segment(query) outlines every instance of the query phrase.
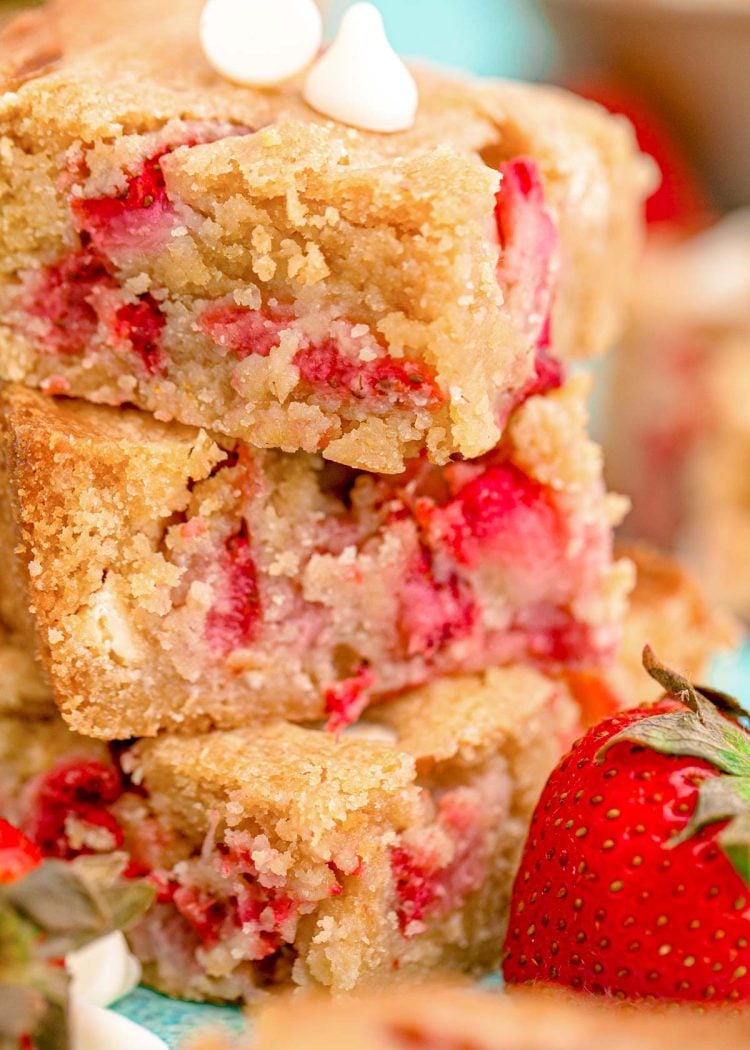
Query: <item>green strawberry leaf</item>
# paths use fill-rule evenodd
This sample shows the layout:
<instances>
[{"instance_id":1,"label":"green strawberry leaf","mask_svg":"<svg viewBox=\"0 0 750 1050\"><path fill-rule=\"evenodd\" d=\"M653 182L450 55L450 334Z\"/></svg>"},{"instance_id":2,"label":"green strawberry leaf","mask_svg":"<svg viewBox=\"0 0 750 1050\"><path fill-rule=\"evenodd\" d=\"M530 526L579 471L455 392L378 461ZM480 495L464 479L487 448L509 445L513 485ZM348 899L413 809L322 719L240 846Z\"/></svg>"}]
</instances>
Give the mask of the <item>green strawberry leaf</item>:
<instances>
[{"instance_id":1,"label":"green strawberry leaf","mask_svg":"<svg viewBox=\"0 0 750 1050\"><path fill-rule=\"evenodd\" d=\"M129 927L142 916L154 900L155 889L144 881L122 879L126 859L124 855L82 857L70 862L47 860L16 883L0 886L0 1050L18 1050L20 1036L27 1035L36 1050L68 1050L67 1022L69 977L59 961L67 952L116 929Z\"/></svg>"},{"instance_id":2,"label":"green strawberry leaf","mask_svg":"<svg viewBox=\"0 0 750 1050\"><path fill-rule=\"evenodd\" d=\"M699 787L695 810L683 830L667 844L671 849L689 840L703 828L724 821L729 822L717 837L720 846L742 879L750 886L750 734L738 721L737 711L746 713L731 697L708 690L698 690L684 677L661 664L647 645L644 651L644 665L649 674L671 694L686 704L686 709L644 717L612 737L597 754L597 761L602 761L611 747L626 741L665 755L702 759L724 775L705 778Z\"/></svg>"},{"instance_id":3,"label":"green strawberry leaf","mask_svg":"<svg viewBox=\"0 0 750 1050\"><path fill-rule=\"evenodd\" d=\"M708 778L700 785L696 807L690 819L683 830L670 841L669 846L674 847L689 839L703 828L713 823L737 818L750 811L750 776L723 776Z\"/></svg>"},{"instance_id":4,"label":"green strawberry leaf","mask_svg":"<svg viewBox=\"0 0 750 1050\"><path fill-rule=\"evenodd\" d=\"M606 743L600 753L600 757L616 744L627 741L652 749L664 754L703 759L725 773L737 776L750 776L750 735L732 724L707 701L698 695L696 711L687 710L660 714L646 718L623 730Z\"/></svg>"},{"instance_id":5,"label":"green strawberry leaf","mask_svg":"<svg viewBox=\"0 0 750 1050\"><path fill-rule=\"evenodd\" d=\"M719 844L740 876L749 887L750 885L750 811L746 810L736 816L724 830L719 834Z\"/></svg>"},{"instance_id":6,"label":"green strawberry leaf","mask_svg":"<svg viewBox=\"0 0 750 1050\"><path fill-rule=\"evenodd\" d=\"M0 984L0 1050L18 1050L23 1036L27 1036L35 1050L69 1050L68 1029L67 1003L50 1000L42 990L31 987L14 987Z\"/></svg>"},{"instance_id":7,"label":"green strawberry leaf","mask_svg":"<svg viewBox=\"0 0 750 1050\"><path fill-rule=\"evenodd\" d=\"M23 879L7 888L3 895L15 909L45 933L44 952L49 957L59 957L87 942L119 928L127 928L143 915L154 900L155 890L149 883L137 880L122 880L121 875L125 862L125 855L82 856L72 862L47 860Z\"/></svg>"}]
</instances>

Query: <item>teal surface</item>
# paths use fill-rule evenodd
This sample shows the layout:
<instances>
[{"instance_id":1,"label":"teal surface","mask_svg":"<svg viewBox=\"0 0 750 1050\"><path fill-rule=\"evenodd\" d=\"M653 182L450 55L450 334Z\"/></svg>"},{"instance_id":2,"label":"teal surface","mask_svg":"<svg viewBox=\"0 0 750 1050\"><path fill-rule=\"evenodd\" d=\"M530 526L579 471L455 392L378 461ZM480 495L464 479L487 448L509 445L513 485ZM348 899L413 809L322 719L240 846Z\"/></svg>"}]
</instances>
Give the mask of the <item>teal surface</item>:
<instances>
[{"instance_id":1,"label":"teal surface","mask_svg":"<svg viewBox=\"0 0 750 1050\"><path fill-rule=\"evenodd\" d=\"M200 1030L223 1027L232 1031L239 1031L243 1025L242 1015L237 1008L194 1004L174 1001L144 988L140 988L117 1004L116 1011L131 1020L147 1028L163 1039L171 1050L179 1050L187 1037Z\"/></svg>"},{"instance_id":2,"label":"teal surface","mask_svg":"<svg viewBox=\"0 0 750 1050\"><path fill-rule=\"evenodd\" d=\"M552 52L551 40L543 19L531 0L374 0L384 16L389 37L398 51L405 55L423 57L480 74L537 79L549 68ZM334 0L328 26L334 29L342 11L348 4L344 0Z\"/></svg>"}]
</instances>

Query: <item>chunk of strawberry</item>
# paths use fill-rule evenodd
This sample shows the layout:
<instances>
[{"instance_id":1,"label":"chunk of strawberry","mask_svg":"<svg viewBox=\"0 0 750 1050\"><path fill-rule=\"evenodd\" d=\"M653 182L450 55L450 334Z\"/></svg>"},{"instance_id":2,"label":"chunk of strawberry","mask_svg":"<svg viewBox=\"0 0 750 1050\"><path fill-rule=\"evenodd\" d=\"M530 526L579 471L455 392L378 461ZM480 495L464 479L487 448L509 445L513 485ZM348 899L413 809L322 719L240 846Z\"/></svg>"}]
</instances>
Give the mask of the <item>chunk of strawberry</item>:
<instances>
[{"instance_id":1,"label":"chunk of strawberry","mask_svg":"<svg viewBox=\"0 0 750 1050\"><path fill-rule=\"evenodd\" d=\"M201 316L198 323L200 330L207 335L219 346L229 348L241 361L252 355L266 358L275 347L279 345L281 334L288 326L288 321L272 317L268 312L239 307L233 304L224 303L207 309Z\"/></svg>"},{"instance_id":2,"label":"chunk of strawberry","mask_svg":"<svg viewBox=\"0 0 750 1050\"><path fill-rule=\"evenodd\" d=\"M137 303L123 305L115 315L114 331L115 337L129 343L132 350L140 359L148 375L162 374L164 367L161 345L162 333L166 323L165 318L156 300L148 293L140 297Z\"/></svg>"},{"instance_id":3,"label":"chunk of strawberry","mask_svg":"<svg viewBox=\"0 0 750 1050\"><path fill-rule=\"evenodd\" d=\"M19 880L39 865L42 860L42 855L37 846L18 829L5 820L0 818L0 885L10 884Z\"/></svg>"},{"instance_id":4,"label":"chunk of strawberry","mask_svg":"<svg viewBox=\"0 0 750 1050\"><path fill-rule=\"evenodd\" d=\"M78 229L87 241L108 258L130 248L146 250L157 249L166 237L171 225L172 204L169 200L160 161L171 149L164 149L144 162L141 170L129 178L124 191L117 195L94 198L74 198L70 204Z\"/></svg>"},{"instance_id":5,"label":"chunk of strawberry","mask_svg":"<svg viewBox=\"0 0 750 1050\"><path fill-rule=\"evenodd\" d=\"M460 563L467 566L475 565L491 551L496 562L512 566L515 571L531 570L560 556L564 542L564 531L561 517L550 492L543 486L510 463L500 463L488 467L465 483L451 500L437 508L425 501L417 504L417 517L426 530L432 550L446 549Z\"/></svg>"},{"instance_id":6,"label":"chunk of strawberry","mask_svg":"<svg viewBox=\"0 0 750 1050\"><path fill-rule=\"evenodd\" d=\"M427 658L455 640L469 635L477 622L479 611L471 593L457 574L451 571L443 582L435 577L432 554L428 549L422 549L411 570L407 573L400 590L400 609L399 620L408 656L423 655Z\"/></svg>"},{"instance_id":7,"label":"chunk of strawberry","mask_svg":"<svg viewBox=\"0 0 750 1050\"><path fill-rule=\"evenodd\" d=\"M92 303L92 295L96 288L114 288L115 284L102 259L94 252L82 250L65 256L59 263L42 269L30 281L29 294L24 298L23 306L28 315L46 322L43 338L46 348L52 352L64 355L83 355L98 331L99 317Z\"/></svg>"},{"instance_id":8,"label":"chunk of strawberry","mask_svg":"<svg viewBox=\"0 0 750 1050\"><path fill-rule=\"evenodd\" d=\"M249 540L245 532L242 530L228 539L219 561L218 568L220 578L216 588L217 596L206 620L205 635L207 643L216 655L225 657L234 650L248 644L253 640L261 618L261 607L256 568Z\"/></svg>"},{"instance_id":9,"label":"chunk of strawberry","mask_svg":"<svg viewBox=\"0 0 750 1050\"><path fill-rule=\"evenodd\" d=\"M92 846L80 843L72 844L69 838L69 830L74 822L78 830L101 842L106 851L122 847L125 833L117 819L109 809L123 794L123 784L116 768L94 760L82 759L60 763L40 779L36 788L32 812L24 828L45 856L67 859L95 851Z\"/></svg>"},{"instance_id":10,"label":"chunk of strawberry","mask_svg":"<svg viewBox=\"0 0 750 1050\"><path fill-rule=\"evenodd\" d=\"M501 251L497 275L506 297L507 308L533 345L537 345L547 332L557 287L560 262L559 236L556 224L546 203L543 183L537 163L529 158L518 158L500 165L502 181L497 196L495 213Z\"/></svg>"},{"instance_id":11,"label":"chunk of strawberry","mask_svg":"<svg viewBox=\"0 0 750 1050\"><path fill-rule=\"evenodd\" d=\"M308 346L298 352L294 360L303 382L337 400L353 399L371 402L385 401L401 405L412 404L416 399L423 400L426 405L433 405L442 401L442 395L433 377L424 365L383 357L368 361L353 360L343 355L333 340L328 340L321 344Z\"/></svg>"},{"instance_id":12,"label":"chunk of strawberry","mask_svg":"<svg viewBox=\"0 0 750 1050\"><path fill-rule=\"evenodd\" d=\"M375 676L369 668L363 665L359 667L353 676L335 683L325 691L325 707L328 718L326 729L335 734L339 734L348 726L356 722L368 704L370 691L375 682Z\"/></svg>"}]
</instances>

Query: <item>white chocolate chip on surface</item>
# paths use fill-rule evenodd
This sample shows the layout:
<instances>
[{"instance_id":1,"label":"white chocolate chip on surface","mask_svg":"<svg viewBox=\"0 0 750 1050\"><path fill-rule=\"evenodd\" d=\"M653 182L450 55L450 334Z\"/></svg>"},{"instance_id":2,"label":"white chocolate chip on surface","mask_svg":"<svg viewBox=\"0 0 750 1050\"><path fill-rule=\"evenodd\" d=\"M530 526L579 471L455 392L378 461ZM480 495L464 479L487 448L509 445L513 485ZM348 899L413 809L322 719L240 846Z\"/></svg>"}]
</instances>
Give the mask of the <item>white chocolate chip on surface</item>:
<instances>
[{"instance_id":1,"label":"white chocolate chip on surface","mask_svg":"<svg viewBox=\"0 0 750 1050\"><path fill-rule=\"evenodd\" d=\"M72 997L70 1010L71 1050L167 1050L166 1044L152 1032L112 1011Z\"/></svg>"},{"instance_id":2,"label":"white chocolate chip on surface","mask_svg":"<svg viewBox=\"0 0 750 1050\"><path fill-rule=\"evenodd\" d=\"M414 125L418 104L418 91L414 78L388 41L381 14L372 3L355 3L345 14L336 39L310 71L304 90L304 98L310 106L326 116L360 129L386 133L406 130Z\"/></svg>"},{"instance_id":3,"label":"white chocolate chip on surface","mask_svg":"<svg viewBox=\"0 0 750 1050\"><path fill-rule=\"evenodd\" d=\"M96 1006L108 1006L131 992L139 982L141 974L140 964L130 951L121 931L115 931L67 955L65 960L66 968L71 976L71 993L78 998Z\"/></svg>"},{"instance_id":4,"label":"white chocolate chip on surface","mask_svg":"<svg viewBox=\"0 0 750 1050\"><path fill-rule=\"evenodd\" d=\"M207 60L219 74L239 84L260 87L269 87L278 84L302 71L316 56L322 41L322 17L314 0L207 0L202 13L200 27L201 43Z\"/></svg>"}]
</instances>

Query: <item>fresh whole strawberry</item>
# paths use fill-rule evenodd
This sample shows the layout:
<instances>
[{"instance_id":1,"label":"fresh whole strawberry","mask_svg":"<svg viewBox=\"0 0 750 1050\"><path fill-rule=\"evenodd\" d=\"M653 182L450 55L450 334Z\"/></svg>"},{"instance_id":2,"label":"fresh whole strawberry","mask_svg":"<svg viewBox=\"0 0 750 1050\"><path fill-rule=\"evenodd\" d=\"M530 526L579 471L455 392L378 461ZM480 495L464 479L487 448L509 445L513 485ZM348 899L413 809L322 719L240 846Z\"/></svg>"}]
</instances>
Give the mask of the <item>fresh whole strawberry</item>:
<instances>
[{"instance_id":1,"label":"fresh whole strawberry","mask_svg":"<svg viewBox=\"0 0 750 1050\"><path fill-rule=\"evenodd\" d=\"M723 1003L750 1002L750 734L739 724L740 709L722 694L699 692L685 680L661 667L647 648L643 658L647 669L668 691L656 706L627 711L606 719L579 741L553 772L536 809L514 889L503 973L508 983L544 982L621 998Z\"/></svg>"},{"instance_id":2,"label":"fresh whole strawberry","mask_svg":"<svg viewBox=\"0 0 750 1050\"><path fill-rule=\"evenodd\" d=\"M0 817L0 885L7 885L17 881L39 866L42 859L40 851L22 832L5 820Z\"/></svg>"}]
</instances>

